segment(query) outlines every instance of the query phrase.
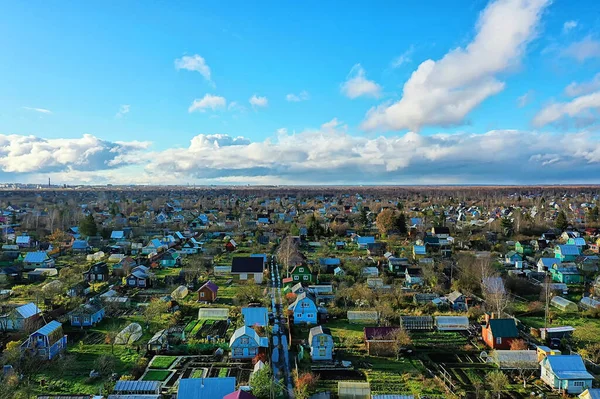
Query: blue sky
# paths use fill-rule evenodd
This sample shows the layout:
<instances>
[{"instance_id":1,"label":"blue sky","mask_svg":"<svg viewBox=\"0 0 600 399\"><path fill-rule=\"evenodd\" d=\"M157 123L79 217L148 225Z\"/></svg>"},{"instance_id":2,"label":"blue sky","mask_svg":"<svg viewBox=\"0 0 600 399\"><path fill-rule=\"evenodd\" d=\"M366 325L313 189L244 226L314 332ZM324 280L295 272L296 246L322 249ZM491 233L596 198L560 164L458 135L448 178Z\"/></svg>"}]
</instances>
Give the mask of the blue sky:
<instances>
[{"instance_id":1,"label":"blue sky","mask_svg":"<svg viewBox=\"0 0 600 399\"><path fill-rule=\"evenodd\" d=\"M600 99L600 12L598 1L526 0L466 1L452 2L325 2L309 1L300 5L282 1L246 2L115 2L5 3L0 18L0 181L42 182L47 175L68 183L244 183L318 184L498 183L596 182L600 150L596 134ZM473 146L480 146L480 160L468 153Z\"/></svg>"}]
</instances>

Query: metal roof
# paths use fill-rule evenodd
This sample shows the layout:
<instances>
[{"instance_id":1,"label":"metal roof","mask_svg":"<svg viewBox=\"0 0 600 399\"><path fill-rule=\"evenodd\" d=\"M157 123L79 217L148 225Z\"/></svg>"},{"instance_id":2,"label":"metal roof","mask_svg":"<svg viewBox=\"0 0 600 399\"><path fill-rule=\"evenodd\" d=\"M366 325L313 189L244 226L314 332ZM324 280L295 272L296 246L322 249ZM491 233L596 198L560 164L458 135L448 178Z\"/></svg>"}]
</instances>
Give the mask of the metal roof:
<instances>
[{"instance_id":1,"label":"metal roof","mask_svg":"<svg viewBox=\"0 0 600 399\"><path fill-rule=\"evenodd\" d=\"M42 312L41 311L33 302L20 306L15 309L23 318L28 318L36 315Z\"/></svg>"},{"instance_id":2,"label":"metal roof","mask_svg":"<svg viewBox=\"0 0 600 399\"><path fill-rule=\"evenodd\" d=\"M34 334L40 334L46 336L47 336L56 330L62 327L62 324L54 320L37 330Z\"/></svg>"},{"instance_id":3,"label":"metal roof","mask_svg":"<svg viewBox=\"0 0 600 399\"><path fill-rule=\"evenodd\" d=\"M546 363L558 379L588 379L592 380L593 376L588 372L580 355L558 355L554 356L548 356L542 360L543 367Z\"/></svg>"},{"instance_id":4,"label":"metal roof","mask_svg":"<svg viewBox=\"0 0 600 399\"><path fill-rule=\"evenodd\" d=\"M580 249L578 246L574 245L560 245L559 244L558 249L562 255L579 255L580 253Z\"/></svg>"},{"instance_id":5,"label":"metal roof","mask_svg":"<svg viewBox=\"0 0 600 399\"><path fill-rule=\"evenodd\" d=\"M220 377L218 378L193 378L181 379L179 385L177 396L177 399L210 399L221 398L235 391L236 380L235 377Z\"/></svg>"},{"instance_id":6,"label":"metal roof","mask_svg":"<svg viewBox=\"0 0 600 399\"><path fill-rule=\"evenodd\" d=\"M37 251L39 252L31 252L27 253L24 259L24 262L35 263L40 263L45 261L49 259L47 253L42 251Z\"/></svg>"},{"instance_id":7,"label":"metal roof","mask_svg":"<svg viewBox=\"0 0 600 399\"><path fill-rule=\"evenodd\" d=\"M268 318L267 317L268 309L264 307L245 307L240 310L244 317L244 322L245 326L252 326L257 325L262 326L266 326Z\"/></svg>"},{"instance_id":8,"label":"metal roof","mask_svg":"<svg viewBox=\"0 0 600 399\"><path fill-rule=\"evenodd\" d=\"M519 335L516 327L515 320L511 319L490 319L489 324L490 328L495 339L496 338L511 338L518 337Z\"/></svg>"},{"instance_id":9,"label":"metal roof","mask_svg":"<svg viewBox=\"0 0 600 399\"><path fill-rule=\"evenodd\" d=\"M137 393L135 392L143 393L150 392L159 393L160 391L161 383L157 381L132 381L120 380L116 382L114 392L119 394L128 393Z\"/></svg>"},{"instance_id":10,"label":"metal roof","mask_svg":"<svg viewBox=\"0 0 600 399\"><path fill-rule=\"evenodd\" d=\"M230 341L229 345L232 346L235 341L239 338L243 336L248 336L248 337L253 339L257 345L260 345L260 337L256 332L256 331L251 328L247 326L242 326L235 331L230 340Z\"/></svg>"}]
</instances>

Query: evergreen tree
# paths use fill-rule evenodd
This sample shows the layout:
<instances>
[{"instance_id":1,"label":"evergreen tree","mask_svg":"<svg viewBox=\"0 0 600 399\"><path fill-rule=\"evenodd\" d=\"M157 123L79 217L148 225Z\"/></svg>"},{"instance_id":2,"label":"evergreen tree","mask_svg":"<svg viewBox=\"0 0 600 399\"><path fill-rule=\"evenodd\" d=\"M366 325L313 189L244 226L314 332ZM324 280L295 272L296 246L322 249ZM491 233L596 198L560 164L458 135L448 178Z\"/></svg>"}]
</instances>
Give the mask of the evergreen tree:
<instances>
[{"instance_id":1,"label":"evergreen tree","mask_svg":"<svg viewBox=\"0 0 600 399\"><path fill-rule=\"evenodd\" d=\"M84 236L94 236L97 234L98 230L96 223L92 214L90 214L84 218L81 222L79 228L79 232Z\"/></svg>"},{"instance_id":2,"label":"evergreen tree","mask_svg":"<svg viewBox=\"0 0 600 399\"><path fill-rule=\"evenodd\" d=\"M509 236L513 234L514 228L513 221L508 217L503 217L501 220L501 225L503 232L504 235L508 237Z\"/></svg>"},{"instance_id":3,"label":"evergreen tree","mask_svg":"<svg viewBox=\"0 0 600 399\"><path fill-rule=\"evenodd\" d=\"M590 210L590 218L592 222L598 222L600 216L598 206L596 206Z\"/></svg>"},{"instance_id":4,"label":"evergreen tree","mask_svg":"<svg viewBox=\"0 0 600 399\"><path fill-rule=\"evenodd\" d=\"M566 215L564 211L560 211L557 217L555 222L555 226L562 231L566 230L568 226L568 221Z\"/></svg>"},{"instance_id":5,"label":"evergreen tree","mask_svg":"<svg viewBox=\"0 0 600 399\"><path fill-rule=\"evenodd\" d=\"M396 218L395 222L395 226L398 231L399 234L404 235L408 233L407 222L406 217L404 213L400 213Z\"/></svg>"}]
</instances>

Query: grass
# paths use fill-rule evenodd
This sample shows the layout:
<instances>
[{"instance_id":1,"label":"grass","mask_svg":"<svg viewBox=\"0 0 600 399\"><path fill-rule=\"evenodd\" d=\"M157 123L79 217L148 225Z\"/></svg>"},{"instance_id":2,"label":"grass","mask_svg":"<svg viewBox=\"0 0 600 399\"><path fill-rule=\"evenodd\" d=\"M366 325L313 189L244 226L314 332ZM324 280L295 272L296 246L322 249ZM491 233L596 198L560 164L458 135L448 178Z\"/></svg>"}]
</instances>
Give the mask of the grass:
<instances>
[{"instance_id":1,"label":"grass","mask_svg":"<svg viewBox=\"0 0 600 399\"><path fill-rule=\"evenodd\" d=\"M550 322L547 327L571 326L575 328L573 335L574 340L584 346L588 343L595 343L600 342L600 319L587 318L582 317L581 313L560 313L556 312L551 324ZM535 328L544 328L544 316L536 317L518 316L519 320L527 326Z\"/></svg>"},{"instance_id":2,"label":"grass","mask_svg":"<svg viewBox=\"0 0 600 399\"><path fill-rule=\"evenodd\" d=\"M172 371L162 370L151 370L146 373L142 379L144 381L163 381L167 379L170 375Z\"/></svg>"},{"instance_id":3,"label":"grass","mask_svg":"<svg viewBox=\"0 0 600 399\"><path fill-rule=\"evenodd\" d=\"M155 356L152 361L150 365L150 368L155 369L167 369L176 361L177 357L175 356Z\"/></svg>"}]
</instances>

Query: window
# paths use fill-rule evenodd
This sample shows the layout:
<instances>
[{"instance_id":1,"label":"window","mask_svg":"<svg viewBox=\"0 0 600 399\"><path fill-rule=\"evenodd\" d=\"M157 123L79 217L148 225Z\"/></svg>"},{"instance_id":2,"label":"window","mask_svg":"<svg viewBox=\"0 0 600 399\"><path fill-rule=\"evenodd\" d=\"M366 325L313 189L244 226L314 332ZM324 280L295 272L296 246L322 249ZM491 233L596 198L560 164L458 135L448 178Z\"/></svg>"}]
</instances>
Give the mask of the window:
<instances>
[{"instance_id":1,"label":"window","mask_svg":"<svg viewBox=\"0 0 600 399\"><path fill-rule=\"evenodd\" d=\"M304 273L304 269L302 266L300 269L299 267L299 272L302 273Z\"/></svg>"},{"instance_id":2,"label":"window","mask_svg":"<svg viewBox=\"0 0 600 399\"><path fill-rule=\"evenodd\" d=\"M320 348L319 351L319 356L323 357L326 356L326 349L324 348Z\"/></svg>"},{"instance_id":3,"label":"window","mask_svg":"<svg viewBox=\"0 0 600 399\"><path fill-rule=\"evenodd\" d=\"M234 348L234 355L238 356L242 356L243 354L243 349L241 348Z\"/></svg>"},{"instance_id":4,"label":"window","mask_svg":"<svg viewBox=\"0 0 600 399\"><path fill-rule=\"evenodd\" d=\"M319 338L319 345L321 346L325 346L327 341L327 337L324 335L320 335Z\"/></svg>"},{"instance_id":5,"label":"window","mask_svg":"<svg viewBox=\"0 0 600 399\"><path fill-rule=\"evenodd\" d=\"M301 302L301 306L302 308L306 308L310 307L310 303L305 301L306 302Z\"/></svg>"},{"instance_id":6,"label":"window","mask_svg":"<svg viewBox=\"0 0 600 399\"><path fill-rule=\"evenodd\" d=\"M298 281L299 280L299 276L295 275L293 277L294 281Z\"/></svg>"},{"instance_id":7,"label":"window","mask_svg":"<svg viewBox=\"0 0 600 399\"><path fill-rule=\"evenodd\" d=\"M304 281L308 281L309 277L310 276L304 275L303 278Z\"/></svg>"},{"instance_id":8,"label":"window","mask_svg":"<svg viewBox=\"0 0 600 399\"><path fill-rule=\"evenodd\" d=\"M496 344L502 344L502 339L503 338L500 337L496 338Z\"/></svg>"},{"instance_id":9,"label":"window","mask_svg":"<svg viewBox=\"0 0 600 399\"><path fill-rule=\"evenodd\" d=\"M204 292L200 292L200 297L203 298L205 297L205 293Z\"/></svg>"},{"instance_id":10,"label":"window","mask_svg":"<svg viewBox=\"0 0 600 399\"><path fill-rule=\"evenodd\" d=\"M583 387L585 385L584 381L574 381L573 384L574 387Z\"/></svg>"},{"instance_id":11,"label":"window","mask_svg":"<svg viewBox=\"0 0 600 399\"><path fill-rule=\"evenodd\" d=\"M240 343L243 345L248 345L249 343L249 338L247 337L243 337L240 339Z\"/></svg>"},{"instance_id":12,"label":"window","mask_svg":"<svg viewBox=\"0 0 600 399\"><path fill-rule=\"evenodd\" d=\"M297 313L296 316L297 318L301 318L302 317L302 313Z\"/></svg>"},{"instance_id":13,"label":"window","mask_svg":"<svg viewBox=\"0 0 600 399\"><path fill-rule=\"evenodd\" d=\"M101 275L97 275L97 279L98 281L102 281L103 279L103 275L99 274Z\"/></svg>"},{"instance_id":14,"label":"window","mask_svg":"<svg viewBox=\"0 0 600 399\"><path fill-rule=\"evenodd\" d=\"M315 316L311 313L307 313L307 317L309 318L313 318Z\"/></svg>"}]
</instances>

